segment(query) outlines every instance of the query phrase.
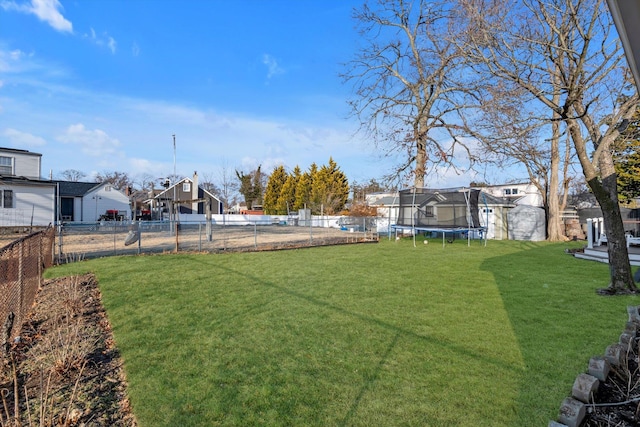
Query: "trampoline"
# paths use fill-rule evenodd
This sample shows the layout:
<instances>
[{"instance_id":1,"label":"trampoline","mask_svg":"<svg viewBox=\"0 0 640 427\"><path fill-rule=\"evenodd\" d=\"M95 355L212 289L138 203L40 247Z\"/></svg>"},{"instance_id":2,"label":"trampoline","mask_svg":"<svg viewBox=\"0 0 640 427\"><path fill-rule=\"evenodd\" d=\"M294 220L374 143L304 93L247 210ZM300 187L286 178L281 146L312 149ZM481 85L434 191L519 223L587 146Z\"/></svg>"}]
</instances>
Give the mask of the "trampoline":
<instances>
[{"instance_id":1,"label":"trampoline","mask_svg":"<svg viewBox=\"0 0 640 427\"><path fill-rule=\"evenodd\" d=\"M481 225L479 215L479 202L480 190L468 188L440 190L421 188L413 188L399 191L399 205L397 223L391 226L397 239L398 232L410 230L413 236L415 247L415 237L418 232L431 232L442 233L443 247L446 243L446 236L448 232L454 236L461 234L466 234L469 246L472 233L476 233L484 239L486 246L486 227Z\"/></svg>"}]
</instances>

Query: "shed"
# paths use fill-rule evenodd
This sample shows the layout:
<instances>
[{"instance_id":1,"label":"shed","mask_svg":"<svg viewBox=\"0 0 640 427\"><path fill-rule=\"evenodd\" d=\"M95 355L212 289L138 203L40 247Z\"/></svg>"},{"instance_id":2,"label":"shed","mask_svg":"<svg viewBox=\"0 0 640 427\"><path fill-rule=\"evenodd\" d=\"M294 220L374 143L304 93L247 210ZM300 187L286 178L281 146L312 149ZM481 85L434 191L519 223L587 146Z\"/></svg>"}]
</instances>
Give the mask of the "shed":
<instances>
[{"instance_id":1,"label":"shed","mask_svg":"<svg viewBox=\"0 0 640 427\"><path fill-rule=\"evenodd\" d=\"M537 241L542 241L546 239L546 228L545 213L543 209L538 207L527 205L519 205L512 209L507 213L508 227L508 235L510 240Z\"/></svg>"}]
</instances>

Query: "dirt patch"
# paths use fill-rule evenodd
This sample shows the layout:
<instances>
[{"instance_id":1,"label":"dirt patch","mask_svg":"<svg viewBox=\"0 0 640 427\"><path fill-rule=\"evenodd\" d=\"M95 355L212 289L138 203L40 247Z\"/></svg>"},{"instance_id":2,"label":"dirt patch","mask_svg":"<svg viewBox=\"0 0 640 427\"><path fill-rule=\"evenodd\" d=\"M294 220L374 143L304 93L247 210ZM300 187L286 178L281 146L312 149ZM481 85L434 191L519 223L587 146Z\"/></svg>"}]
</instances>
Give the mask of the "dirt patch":
<instances>
[{"instance_id":1,"label":"dirt patch","mask_svg":"<svg viewBox=\"0 0 640 427\"><path fill-rule=\"evenodd\" d=\"M191 251L214 253L233 251L252 251L319 246L330 244L344 244L362 241L377 240L377 236L370 233L350 232L333 228L316 227L312 229L303 227L275 225L271 226L231 226L223 228L219 227L214 229L210 241L202 227L182 227L177 236L167 229L145 229L141 231L139 240L130 245L124 245L128 232L127 227L104 227L94 230L83 228L65 230L62 236L56 235L56 254L60 254L63 262L68 255L74 260L79 256L83 258L90 258L103 256L174 252L177 246L178 251L193 252Z\"/></svg>"},{"instance_id":2,"label":"dirt patch","mask_svg":"<svg viewBox=\"0 0 640 427\"><path fill-rule=\"evenodd\" d=\"M0 408L1 426L17 420L17 425L36 426L135 426L136 422L126 397L126 384L122 363L112 337L111 328L102 306L100 293L95 278L90 275L46 281L37 294L33 309L23 326L19 337L11 344L8 353L3 348L0 381L3 404Z\"/></svg>"}]
</instances>

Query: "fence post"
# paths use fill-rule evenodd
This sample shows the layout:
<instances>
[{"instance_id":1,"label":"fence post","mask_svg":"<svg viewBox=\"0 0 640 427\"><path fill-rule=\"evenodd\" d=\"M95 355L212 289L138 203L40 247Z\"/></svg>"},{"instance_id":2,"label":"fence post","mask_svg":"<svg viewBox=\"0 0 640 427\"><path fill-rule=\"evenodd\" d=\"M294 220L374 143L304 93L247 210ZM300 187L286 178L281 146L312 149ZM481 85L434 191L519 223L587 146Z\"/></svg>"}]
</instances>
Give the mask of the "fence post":
<instances>
[{"instance_id":1,"label":"fence post","mask_svg":"<svg viewBox=\"0 0 640 427\"><path fill-rule=\"evenodd\" d=\"M63 225L59 223L58 228L58 263L60 263L62 259L63 245Z\"/></svg>"},{"instance_id":2,"label":"fence post","mask_svg":"<svg viewBox=\"0 0 640 427\"><path fill-rule=\"evenodd\" d=\"M19 243L19 249L18 272L18 285L20 293L19 304L19 308L18 312L20 317L22 323L24 313L23 309L24 305L24 270L23 272L24 266L24 261L23 263L24 255L24 240Z\"/></svg>"}]
</instances>

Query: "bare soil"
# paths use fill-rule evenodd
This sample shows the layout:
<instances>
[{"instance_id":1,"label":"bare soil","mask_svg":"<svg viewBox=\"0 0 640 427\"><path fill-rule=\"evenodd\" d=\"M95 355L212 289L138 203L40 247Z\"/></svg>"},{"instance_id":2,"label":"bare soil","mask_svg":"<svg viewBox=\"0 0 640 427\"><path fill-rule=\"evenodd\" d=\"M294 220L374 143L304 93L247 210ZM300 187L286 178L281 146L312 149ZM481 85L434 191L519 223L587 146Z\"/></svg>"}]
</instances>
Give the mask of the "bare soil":
<instances>
[{"instance_id":1,"label":"bare soil","mask_svg":"<svg viewBox=\"0 0 640 427\"><path fill-rule=\"evenodd\" d=\"M8 354L3 351L0 378L3 404L0 410L1 426L17 421L16 425L35 426L137 426L126 396L126 381L120 357L112 337L111 328L102 306L100 293L95 279L92 275L45 281L37 295L35 304L17 339L12 343Z\"/></svg>"}]
</instances>

